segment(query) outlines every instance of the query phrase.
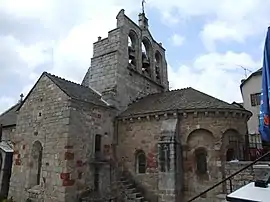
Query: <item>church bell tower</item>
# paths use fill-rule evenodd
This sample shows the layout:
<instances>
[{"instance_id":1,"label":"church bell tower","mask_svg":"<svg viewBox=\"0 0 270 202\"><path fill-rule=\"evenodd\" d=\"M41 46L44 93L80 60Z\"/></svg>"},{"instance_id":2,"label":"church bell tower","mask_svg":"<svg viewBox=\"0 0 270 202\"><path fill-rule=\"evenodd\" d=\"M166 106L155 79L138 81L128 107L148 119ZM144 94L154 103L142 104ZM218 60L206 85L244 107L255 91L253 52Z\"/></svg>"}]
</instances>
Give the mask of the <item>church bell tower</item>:
<instances>
[{"instance_id":1,"label":"church bell tower","mask_svg":"<svg viewBox=\"0 0 270 202\"><path fill-rule=\"evenodd\" d=\"M98 36L98 41L93 44L93 56L91 59L91 65L82 83L82 85L88 86L100 93L105 101L116 107L121 111L127 108L129 104L149 94L165 92L169 89L167 70L167 64L165 56L165 50L162 46L162 44L155 41L149 30L148 20L145 14L143 5L143 12L139 14L139 19L137 24L127 17L123 9L117 14L117 28L108 32L108 37L103 39Z\"/></svg>"}]
</instances>

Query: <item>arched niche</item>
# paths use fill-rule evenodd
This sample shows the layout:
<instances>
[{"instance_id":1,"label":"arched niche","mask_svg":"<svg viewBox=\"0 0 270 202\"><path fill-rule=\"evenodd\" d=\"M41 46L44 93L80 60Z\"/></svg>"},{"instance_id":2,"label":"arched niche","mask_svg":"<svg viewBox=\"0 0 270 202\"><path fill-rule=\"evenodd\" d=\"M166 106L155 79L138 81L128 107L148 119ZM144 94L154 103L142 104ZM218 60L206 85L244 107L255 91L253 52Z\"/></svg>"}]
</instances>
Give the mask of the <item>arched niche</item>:
<instances>
[{"instance_id":1,"label":"arched niche","mask_svg":"<svg viewBox=\"0 0 270 202\"><path fill-rule=\"evenodd\" d=\"M146 172L146 155L144 151L142 150L137 150L135 153L135 169L136 173L142 174Z\"/></svg>"},{"instance_id":2,"label":"arched niche","mask_svg":"<svg viewBox=\"0 0 270 202\"><path fill-rule=\"evenodd\" d=\"M162 56L158 50L157 52L156 50L154 59L155 65L155 69L156 81L159 83L161 83L161 79L162 63Z\"/></svg>"},{"instance_id":3,"label":"arched niche","mask_svg":"<svg viewBox=\"0 0 270 202\"><path fill-rule=\"evenodd\" d=\"M221 150L223 155L226 160L226 161L237 160L243 160L244 158L244 139L237 130L233 129L229 129L225 131L222 136L222 146Z\"/></svg>"},{"instance_id":4,"label":"arched niche","mask_svg":"<svg viewBox=\"0 0 270 202\"><path fill-rule=\"evenodd\" d=\"M40 183L41 176L42 160L42 155L43 149L42 145L40 141L35 141L32 146L32 148L30 156L30 170L29 183L30 187L41 184Z\"/></svg>"},{"instance_id":5,"label":"arched niche","mask_svg":"<svg viewBox=\"0 0 270 202\"><path fill-rule=\"evenodd\" d=\"M138 37L135 31L134 30L130 30L128 36L128 49L129 65L130 67L135 68L137 64L137 59L136 55L137 57L138 43Z\"/></svg>"},{"instance_id":6,"label":"arched niche","mask_svg":"<svg viewBox=\"0 0 270 202\"><path fill-rule=\"evenodd\" d=\"M152 48L152 46L150 41L147 37L143 37L141 45L142 47L142 70L143 74L144 74L150 77L152 76L151 67L151 61L152 51L153 53Z\"/></svg>"},{"instance_id":7,"label":"arched niche","mask_svg":"<svg viewBox=\"0 0 270 202\"><path fill-rule=\"evenodd\" d=\"M206 129L196 129L189 134L187 138L187 144L190 149L195 149L201 147L212 149L214 146L214 137L211 131L210 131Z\"/></svg>"}]
</instances>

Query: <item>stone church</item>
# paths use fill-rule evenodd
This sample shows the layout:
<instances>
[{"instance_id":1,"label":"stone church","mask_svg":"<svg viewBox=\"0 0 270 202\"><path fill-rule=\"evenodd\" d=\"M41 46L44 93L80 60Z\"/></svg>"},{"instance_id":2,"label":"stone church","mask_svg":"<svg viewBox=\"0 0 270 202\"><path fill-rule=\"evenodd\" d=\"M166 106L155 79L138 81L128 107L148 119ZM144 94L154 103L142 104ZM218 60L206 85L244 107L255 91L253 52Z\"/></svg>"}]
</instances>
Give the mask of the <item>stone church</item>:
<instances>
[{"instance_id":1,"label":"stone church","mask_svg":"<svg viewBox=\"0 0 270 202\"><path fill-rule=\"evenodd\" d=\"M27 96L0 116L1 129L0 156L0 193L2 197L12 197L17 202L31 201L40 202L112 201L134 201L168 202L183 201L203 191L224 177L224 163L229 160L243 158L244 137L247 132L247 121L252 114L240 106L224 102L192 88L187 88L170 91L164 47L154 39L148 28L148 20L144 13L139 14L138 25L127 17L123 9L117 15L117 28L108 32L108 37L103 39L100 36L93 46L93 55L90 66L81 84L74 83L46 72L42 74ZM223 190L217 190L213 195L217 194Z\"/></svg>"}]
</instances>

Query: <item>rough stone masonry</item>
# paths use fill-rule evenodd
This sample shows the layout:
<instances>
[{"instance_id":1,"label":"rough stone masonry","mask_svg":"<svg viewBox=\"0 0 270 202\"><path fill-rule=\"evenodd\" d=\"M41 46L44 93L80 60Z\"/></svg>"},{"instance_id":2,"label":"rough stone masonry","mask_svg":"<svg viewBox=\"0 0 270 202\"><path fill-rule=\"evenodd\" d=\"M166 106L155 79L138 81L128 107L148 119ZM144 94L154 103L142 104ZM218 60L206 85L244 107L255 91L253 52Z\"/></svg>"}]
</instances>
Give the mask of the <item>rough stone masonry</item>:
<instances>
[{"instance_id":1,"label":"rough stone masonry","mask_svg":"<svg viewBox=\"0 0 270 202\"><path fill-rule=\"evenodd\" d=\"M167 202L182 201L197 194L222 179L226 174L226 162L232 158L242 159L244 138L247 133L247 121L252 114L241 107L224 102L192 88L169 91L169 86L165 50L160 43L156 42L149 30L148 20L145 13L139 14L139 21L138 25L125 15L123 8L117 15L117 28L108 32L108 37L103 39L99 37L93 46L93 55L90 66L81 84L77 84L45 72L40 77L24 100L2 114L0 120L3 125L3 137L0 145L1 157L6 156L0 165L1 172L10 171L11 175L10 179L1 177L1 195L15 198L17 202L27 200L49 202L75 202L87 195L88 199L112 193L112 184L117 184L122 177L115 173L128 173L139 193L140 201ZM213 197L225 191L221 188L203 197Z\"/></svg>"}]
</instances>

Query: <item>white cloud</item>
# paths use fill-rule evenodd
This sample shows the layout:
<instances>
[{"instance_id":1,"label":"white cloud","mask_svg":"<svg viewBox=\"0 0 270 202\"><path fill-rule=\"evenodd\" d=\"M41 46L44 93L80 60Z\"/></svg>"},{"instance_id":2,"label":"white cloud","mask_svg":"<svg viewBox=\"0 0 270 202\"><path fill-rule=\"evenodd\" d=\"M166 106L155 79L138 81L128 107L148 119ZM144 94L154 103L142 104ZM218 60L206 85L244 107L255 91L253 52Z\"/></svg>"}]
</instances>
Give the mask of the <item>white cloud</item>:
<instances>
[{"instance_id":1,"label":"white cloud","mask_svg":"<svg viewBox=\"0 0 270 202\"><path fill-rule=\"evenodd\" d=\"M207 49L213 51L215 47L215 43L218 41L223 41L232 40L238 42L242 42L246 41L248 37L259 35L265 32L269 22L270 14L269 10L270 4L270 0L221 0L223 1L209 0L200 1L194 0L184 0L180 1L176 0L165 1L161 0L149 0L149 5L158 9L167 16L175 16L172 19L173 24L176 24L175 18L180 19L185 19L187 20L193 17L206 17L208 20L202 28L202 33L200 34ZM164 24L170 24L168 17ZM173 15L172 13L178 13Z\"/></svg>"},{"instance_id":2,"label":"white cloud","mask_svg":"<svg viewBox=\"0 0 270 202\"><path fill-rule=\"evenodd\" d=\"M185 39L184 37L178 34L173 34L171 38L171 40L174 46L180 46L184 43Z\"/></svg>"},{"instance_id":3,"label":"white cloud","mask_svg":"<svg viewBox=\"0 0 270 202\"><path fill-rule=\"evenodd\" d=\"M40 75L41 71L45 70L70 80L80 82L89 66L92 55L92 43L96 41L98 36L106 37L109 30L115 28L116 21L115 17L120 8L125 8L127 15L135 10L139 11L140 4L134 1L114 0L95 1L83 0L79 1L67 0L65 4L51 0L42 0L38 1L26 0L22 6L20 0L1 0L0 12L9 14L28 28L27 20L32 19L36 24L41 24L48 36L31 42L24 42L19 37L21 32L0 37L1 46L0 51L6 53L8 49L13 54L11 60L15 60L15 56L19 58L20 63L10 63L8 71L10 75L14 72L26 81L23 86L18 87L18 92L26 95ZM207 0L203 1L191 0L176 1L148 0L145 8L152 7L159 9L164 23L171 26L194 17L208 16L210 20L204 26L200 35L209 50L215 50L215 41L231 40L244 43L247 37L255 35L265 30L264 26L267 20L268 12L265 0L241 0L237 2L230 0L223 1ZM246 53L236 53L228 51L225 55L214 52L200 56L193 61L191 65L179 65L179 68L169 68L169 75L170 83L173 88L182 88L186 86L192 86L210 94L229 101L240 99L239 84L245 73L237 64L253 70L261 66ZM1 92L0 99L1 109L17 101L18 96L13 99L6 93ZM185 41L182 36L175 34L170 40L177 46L182 45ZM29 26L26 36L30 39L35 36L30 34L35 30ZM150 24L152 20L148 19ZM41 66L41 69L36 69Z\"/></svg>"},{"instance_id":4,"label":"white cloud","mask_svg":"<svg viewBox=\"0 0 270 202\"><path fill-rule=\"evenodd\" d=\"M168 71L170 85L174 89L186 87L192 87L199 90L218 98L229 102L242 100L240 90L240 83L241 79L245 78L245 73L243 69L237 65L241 65L252 70L257 70L259 66L260 62L254 61L252 57L245 53L240 53L228 52L224 54L215 53L211 53L199 56L194 61L190 66L182 65L175 71L170 65Z\"/></svg>"},{"instance_id":5,"label":"white cloud","mask_svg":"<svg viewBox=\"0 0 270 202\"><path fill-rule=\"evenodd\" d=\"M15 99L11 97L7 97L3 96L1 97L0 98L0 114L1 114L9 108L16 103ZM19 101L19 98L18 99Z\"/></svg>"}]
</instances>

